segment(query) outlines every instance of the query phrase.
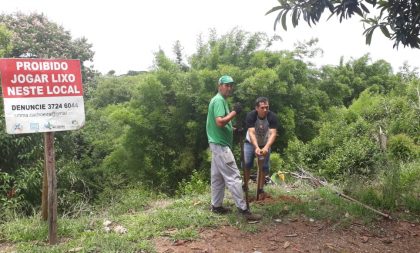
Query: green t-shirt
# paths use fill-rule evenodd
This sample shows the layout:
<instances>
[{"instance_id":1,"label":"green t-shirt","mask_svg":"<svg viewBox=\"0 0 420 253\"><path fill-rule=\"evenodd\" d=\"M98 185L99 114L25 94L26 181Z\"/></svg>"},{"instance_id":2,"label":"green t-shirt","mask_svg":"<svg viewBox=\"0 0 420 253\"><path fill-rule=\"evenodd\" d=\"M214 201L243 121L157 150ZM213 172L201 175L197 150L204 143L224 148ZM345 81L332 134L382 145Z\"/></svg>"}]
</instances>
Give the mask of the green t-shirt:
<instances>
[{"instance_id":1,"label":"green t-shirt","mask_svg":"<svg viewBox=\"0 0 420 253\"><path fill-rule=\"evenodd\" d=\"M207 135L209 143L213 143L232 148L233 138L233 133L232 122L227 123L224 127L220 127L216 125L216 117L222 117L226 116L230 112L228 104L224 97L218 93L218 94L213 97L209 104L207 119L206 127Z\"/></svg>"}]
</instances>

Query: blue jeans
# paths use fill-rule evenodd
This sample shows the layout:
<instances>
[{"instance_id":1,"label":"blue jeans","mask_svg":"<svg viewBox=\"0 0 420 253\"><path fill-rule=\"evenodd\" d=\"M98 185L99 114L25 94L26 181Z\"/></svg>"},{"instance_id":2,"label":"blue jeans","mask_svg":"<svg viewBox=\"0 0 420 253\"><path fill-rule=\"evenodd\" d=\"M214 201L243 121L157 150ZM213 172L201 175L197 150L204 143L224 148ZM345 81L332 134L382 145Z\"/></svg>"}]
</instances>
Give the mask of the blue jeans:
<instances>
[{"instance_id":1,"label":"blue jeans","mask_svg":"<svg viewBox=\"0 0 420 253\"><path fill-rule=\"evenodd\" d=\"M248 169L249 170L253 168L254 166L255 155L255 151L254 147L251 143L247 142L245 142L244 145L244 158L245 164L244 169ZM269 149L269 151L265 158L263 166L263 170L265 174L265 175L269 175L270 161L270 157L271 149Z\"/></svg>"}]
</instances>

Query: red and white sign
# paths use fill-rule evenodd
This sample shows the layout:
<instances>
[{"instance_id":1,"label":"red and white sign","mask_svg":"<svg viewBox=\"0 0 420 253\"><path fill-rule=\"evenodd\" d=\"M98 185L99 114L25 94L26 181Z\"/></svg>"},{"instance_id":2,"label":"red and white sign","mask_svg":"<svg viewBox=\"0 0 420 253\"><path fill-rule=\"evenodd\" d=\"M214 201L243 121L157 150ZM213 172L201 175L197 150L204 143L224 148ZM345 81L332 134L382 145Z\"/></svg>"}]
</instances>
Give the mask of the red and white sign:
<instances>
[{"instance_id":1,"label":"red and white sign","mask_svg":"<svg viewBox=\"0 0 420 253\"><path fill-rule=\"evenodd\" d=\"M10 134L60 131L75 130L80 128L85 124L85 119L81 71L80 60L38 59L15 58L13 59L0 59L0 70L6 122L6 131Z\"/></svg>"}]
</instances>

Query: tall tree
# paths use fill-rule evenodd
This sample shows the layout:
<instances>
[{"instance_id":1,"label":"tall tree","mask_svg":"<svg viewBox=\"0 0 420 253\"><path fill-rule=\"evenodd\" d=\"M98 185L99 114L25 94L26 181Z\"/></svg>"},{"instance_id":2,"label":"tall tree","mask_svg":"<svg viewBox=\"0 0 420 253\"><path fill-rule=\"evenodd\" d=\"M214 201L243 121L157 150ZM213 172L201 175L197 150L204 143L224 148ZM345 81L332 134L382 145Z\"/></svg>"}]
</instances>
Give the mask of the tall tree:
<instances>
[{"instance_id":1,"label":"tall tree","mask_svg":"<svg viewBox=\"0 0 420 253\"><path fill-rule=\"evenodd\" d=\"M177 40L173 46L173 51L176 57L176 62L180 68L184 71L186 71L188 70L188 66L184 63L183 58L183 49L184 49L179 40Z\"/></svg>"},{"instance_id":2,"label":"tall tree","mask_svg":"<svg viewBox=\"0 0 420 253\"><path fill-rule=\"evenodd\" d=\"M266 33L252 33L246 32L237 28L234 28L228 33L219 37L215 30L210 30L209 39L207 42L202 41L201 36L198 40L198 48L197 53L192 55L190 59L190 64L192 68L198 69L202 69L206 68L211 69L217 69L219 65L225 64L226 65L230 64L238 67L245 68L250 67L250 61L257 50L262 48L266 49L271 46L273 41L278 39L278 37L269 38Z\"/></svg>"},{"instance_id":3,"label":"tall tree","mask_svg":"<svg viewBox=\"0 0 420 253\"><path fill-rule=\"evenodd\" d=\"M42 14L34 13L27 15L19 12L14 14L4 14L0 15L0 23L6 26L13 34L12 39L13 49L5 54L4 57L17 58L27 57L36 58L53 58L76 59L80 59L82 68L82 72L84 81L90 80L93 76L94 72L92 67L86 67L83 63L92 62L94 54L92 50L92 45L88 43L85 37L73 39L69 31L67 31L62 27L53 22L49 21L47 17Z\"/></svg>"},{"instance_id":4,"label":"tall tree","mask_svg":"<svg viewBox=\"0 0 420 253\"><path fill-rule=\"evenodd\" d=\"M348 19L356 14L363 18L361 20L369 26L364 32L367 44L371 44L372 34L378 27L385 36L394 41L394 47L398 47L400 43L404 46L408 46L412 48L420 48L420 1L416 0L409 0L401 1L391 0L387 1L383 0L306 0L278 0L280 5L273 8L266 13L279 12L275 20L274 30L278 22L282 24L283 29L287 30L286 20L288 14L291 14L293 27L296 27L301 17L310 25L318 23L323 14L326 9L330 10L331 16L338 15L340 23L344 19ZM379 12L379 16L373 16L369 10L375 7Z\"/></svg>"},{"instance_id":5,"label":"tall tree","mask_svg":"<svg viewBox=\"0 0 420 253\"><path fill-rule=\"evenodd\" d=\"M7 54L12 50L12 45L11 41L12 39L12 33L7 29L5 25L1 24L0 25L0 57L2 57Z\"/></svg>"}]
</instances>

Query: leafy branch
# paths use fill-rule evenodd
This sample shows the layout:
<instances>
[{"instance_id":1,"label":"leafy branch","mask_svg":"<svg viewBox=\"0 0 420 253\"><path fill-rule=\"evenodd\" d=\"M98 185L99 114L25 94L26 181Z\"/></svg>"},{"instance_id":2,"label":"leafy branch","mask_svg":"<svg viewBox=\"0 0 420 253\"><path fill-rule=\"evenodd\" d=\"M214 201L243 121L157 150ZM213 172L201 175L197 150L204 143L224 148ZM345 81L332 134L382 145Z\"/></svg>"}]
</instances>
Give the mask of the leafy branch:
<instances>
[{"instance_id":1,"label":"leafy branch","mask_svg":"<svg viewBox=\"0 0 420 253\"><path fill-rule=\"evenodd\" d=\"M366 39L366 44L370 45L373 33L378 27L386 37L394 41L393 48L398 48L399 44L413 48L420 48L420 2L415 0L399 1L389 0L391 1L377 0L278 0L279 6L274 7L265 14L267 15L278 11L274 24L274 31L280 22L284 30L287 30L287 17L291 12L291 19L293 27L297 26L301 17L307 22L309 26L317 24L325 10L328 9L331 13L328 19L336 15L341 23L345 19L349 19L356 14L361 17L363 22L369 26L364 32ZM379 15L372 18L370 10L375 8L379 11Z\"/></svg>"}]
</instances>

